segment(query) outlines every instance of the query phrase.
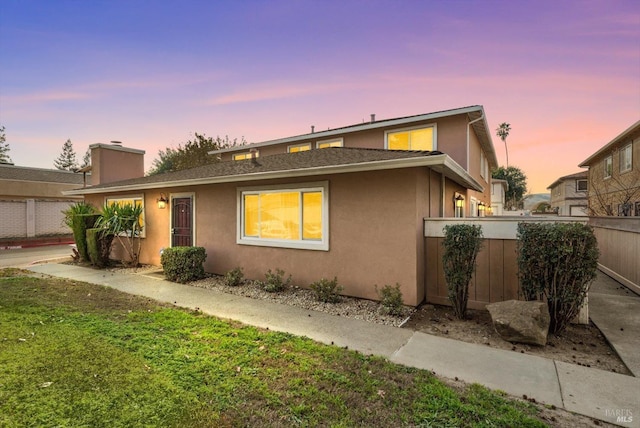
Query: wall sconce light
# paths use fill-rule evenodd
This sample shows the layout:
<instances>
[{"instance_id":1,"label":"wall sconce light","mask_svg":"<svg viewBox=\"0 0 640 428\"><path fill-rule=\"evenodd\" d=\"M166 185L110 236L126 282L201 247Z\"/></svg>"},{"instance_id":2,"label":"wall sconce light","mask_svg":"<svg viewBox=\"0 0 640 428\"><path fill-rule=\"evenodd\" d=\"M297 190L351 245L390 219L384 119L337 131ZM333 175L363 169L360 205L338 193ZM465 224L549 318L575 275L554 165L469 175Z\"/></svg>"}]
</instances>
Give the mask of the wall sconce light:
<instances>
[{"instance_id":1,"label":"wall sconce light","mask_svg":"<svg viewBox=\"0 0 640 428\"><path fill-rule=\"evenodd\" d=\"M458 193L455 193L454 202L455 212L455 216L456 218L460 218L464 217L464 197Z\"/></svg>"},{"instance_id":2,"label":"wall sconce light","mask_svg":"<svg viewBox=\"0 0 640 428\"><path fill-rule=\"evenodd\" d=\"M455 198L455 206L458 208L462 208L464 205L464 198L460 195L458 194Z\"/></svg>"},{"instance_id":3,"label":"wall sconce light","mask_svg":"<svg viewBox=\"0 0 640 428\"><path fill-rule=\"evenodd\" d=\"M158 208L161 209L165 209L168 201L167 196L163 193L161 193L159 199L157 199Z\"/></svg>"},{"instance_id":4,"label":"wall sconce light","mask_svg":"<svg viewBox=\"0 0 640 428\"><path fill-rule=\"evenodd\" d=\"M486 207L484 203L482 202L480 202L478 208L480 218L485 216L485 211Z\"/></svg>"}]
</instances>

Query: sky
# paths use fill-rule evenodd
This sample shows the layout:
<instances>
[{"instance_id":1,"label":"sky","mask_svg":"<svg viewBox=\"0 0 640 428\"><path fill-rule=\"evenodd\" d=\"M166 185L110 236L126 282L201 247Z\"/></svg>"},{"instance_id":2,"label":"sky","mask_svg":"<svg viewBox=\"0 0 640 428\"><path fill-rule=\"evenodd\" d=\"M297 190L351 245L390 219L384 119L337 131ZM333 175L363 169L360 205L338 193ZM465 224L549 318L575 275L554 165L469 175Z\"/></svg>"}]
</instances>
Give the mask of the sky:
<instances>
[{"instance_id":1,"label":"sky","mask_svg":"<svg viewBox=\"0 0 640 428\"><path fill-rule=\"evenodd\" d=\"M494 132L500 123L509 122L512 131L507 139L509 165L519 167L526 174L530 193L544 193L558 177L581 171L577 165L640 119L640 1L544 0L425 1L185 0L76 0L0 0L0 126L4 126L10 156L16 165L50 169L69 138L80 160L90 144L122 141L124 146L146 150L145 168L149 169L159 150L176 146L193 138L194 133L248 140L252 143L308 133L312 124L317 131L360 123L374 113L379 120L475 105L484 106L499 164L506 165L505 147Z\"/></svg>"}]
</instances>

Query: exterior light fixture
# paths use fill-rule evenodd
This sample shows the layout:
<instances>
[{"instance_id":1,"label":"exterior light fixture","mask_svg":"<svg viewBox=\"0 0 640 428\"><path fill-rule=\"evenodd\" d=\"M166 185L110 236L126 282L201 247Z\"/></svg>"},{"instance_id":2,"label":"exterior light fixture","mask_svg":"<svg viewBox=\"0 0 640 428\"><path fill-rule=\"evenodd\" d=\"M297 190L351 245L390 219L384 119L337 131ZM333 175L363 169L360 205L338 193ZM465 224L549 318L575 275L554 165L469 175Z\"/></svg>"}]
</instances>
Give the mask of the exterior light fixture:
<instances>
[{"instance_id":1,"label":"exterior light fixture","mask_svg":"<svg viewBox=\"0 0 640 428\"><path fill-rule=\"evenodd\" d=\"M464 205L464 198L460 195L458 194L455 198L455 204L456 208L462 208Z\"/></svg>"},{"instance_id":2,"label":"exterior light fixture","mask_svg":"<svg viewBox=\"0 0 640 428\"><path fill-rule=\"evenodd\" d=\"M454 198L455 216L456 218L460 218L464 217L464 197L458 193L456 193Z\"/></svg>"},{"instance_id":3,"label":"exterior light fixture","mask_svg":"<svg viewBox=\"0 0 640 428\"><path fill-rule=\"evenodd\" d=\"M480 218L485 216L485 211L486 207L484 203L482 202L480 202L478 208Z\"/></svg>"},{"instance_id":4,"label":"exterior light fixture","mask_svg":"<svg viewBox=\"0 0 640 428\"><path fill-rule=\"evenodd\" d=\"M157 199L158 208L161 209L165 209L168 201L167 196L163 193L161 193L159 199Z\"/></svg>"}]
</instances>

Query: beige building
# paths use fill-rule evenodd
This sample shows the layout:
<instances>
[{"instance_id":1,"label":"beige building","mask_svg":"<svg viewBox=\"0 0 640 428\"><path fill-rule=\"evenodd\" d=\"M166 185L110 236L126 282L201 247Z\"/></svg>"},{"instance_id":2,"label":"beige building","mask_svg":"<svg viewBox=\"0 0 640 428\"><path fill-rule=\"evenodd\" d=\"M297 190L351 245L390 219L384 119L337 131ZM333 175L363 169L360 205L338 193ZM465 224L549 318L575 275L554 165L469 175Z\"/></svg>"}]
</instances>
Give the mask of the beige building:
<instances>
[{"instance_id":1,"label":"beige building","mask_svg":"<svg viewBox=\"0 0 640 428\"><path fill-rule=\"evenodd\" d=\"M597 216L640 216L640 120L639 120L584 161L579 166L588 169L588 207L590 215Z\"/></svg>"},{"instance_id":2,"label":"beige building","mask_svg":"<svg viewBox=\"0 0 640 428\"><path fill-rule=\"evenodd\" d=\"M587 196L588 186L588 171L581 172L565 176L559 178L547 188L550 192L551 196L550 203L551 208L560 216L588 216L588 200Z\"/></svg>"},{"instance_id":3,"label":"beige building","mask_svg":"<svg viewBox=\"0 0 640 428\"><path fill-rule=\"evenodd\" d=\"M75 189L83 185L83 176L67 171L16 166L9 164L0 164L0 220L0 239L17 239L69 234L70 230L62 223L63 217L62 211L67 209L73 203L83 199L82 196L73 196L63 195L64 191Z\"/></svg>"},{"instance_id":4,"label":"beige building","mask_svg":"<svg viewBox=\"0 0 640 428\"><path fill-rule=\"evenodd\" d=\"M504 210L506 198L506 193L508 189L508 183L506 180L498 179L492 179L491 192L491 215L496 216L501 216L505 214L505 210Z\"/></svg>"},{"instance_id":5,"label":"beige building","mask_svg":"<svg viewBox=\"0 0 640 428\"><path fill-rule=\"evenodd\" d=\"M491 201L490 169L498 166L493 144L482 105L388 120L375 120L350 126L212 152L221 161L193 169L145 177L139 172L139 177L106 183L99 180L89 187L69 192L97 206L110 202L133 201L143 205L145 227L140 261L159 265L161 249L172 246L193 245L205 247L208 257L204 268L209 272L221 274L240 265L248 278L263 279L266 270L279 268L292 275L295 285L306 286L322 278L337 277L345 295L378 300L376 286L400 284L405 303L415 306L424 300L426 291L424 219L432 217L477 216ZM125 156L117 162L137 162L139 151L122 152L122 147L102 145L92 150L93 169L112 170L108 153L114 149Z\"/></svg>"}]
</instances>

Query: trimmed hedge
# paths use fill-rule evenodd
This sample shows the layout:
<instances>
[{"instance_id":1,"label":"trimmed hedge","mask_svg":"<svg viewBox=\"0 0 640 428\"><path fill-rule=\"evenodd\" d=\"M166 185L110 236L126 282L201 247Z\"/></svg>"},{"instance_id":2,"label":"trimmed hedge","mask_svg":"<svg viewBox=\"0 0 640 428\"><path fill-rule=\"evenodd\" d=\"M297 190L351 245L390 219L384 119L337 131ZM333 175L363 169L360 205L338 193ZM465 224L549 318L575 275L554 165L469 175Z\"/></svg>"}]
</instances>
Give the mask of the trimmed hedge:
<instances>
[{"instance_id":1,"label":"trimmed hedge","mask_svg":"<svg viewBox=\"0 0 640 428\"><path fill-rule=\"evenodd\" d=\"M112 243L114 236L108 233L102 228L92 228L86 230L87 249L90 261L94 265L101 268L109 265L109 257Z\"/></svg>"},{"instance_id":2,"label":"trimmed hedge","mask_svg":"<svg viewBox=\"0 0 640 428\"><path fill-rule=\"evenodd\" d=\"M200 279L205 277L205 273L203 264L207 256L204 247L193 247L179 246L164 249L161 256L161 262L166 279L174 282L183 283Z\"/></svg>"}]
</instances>

